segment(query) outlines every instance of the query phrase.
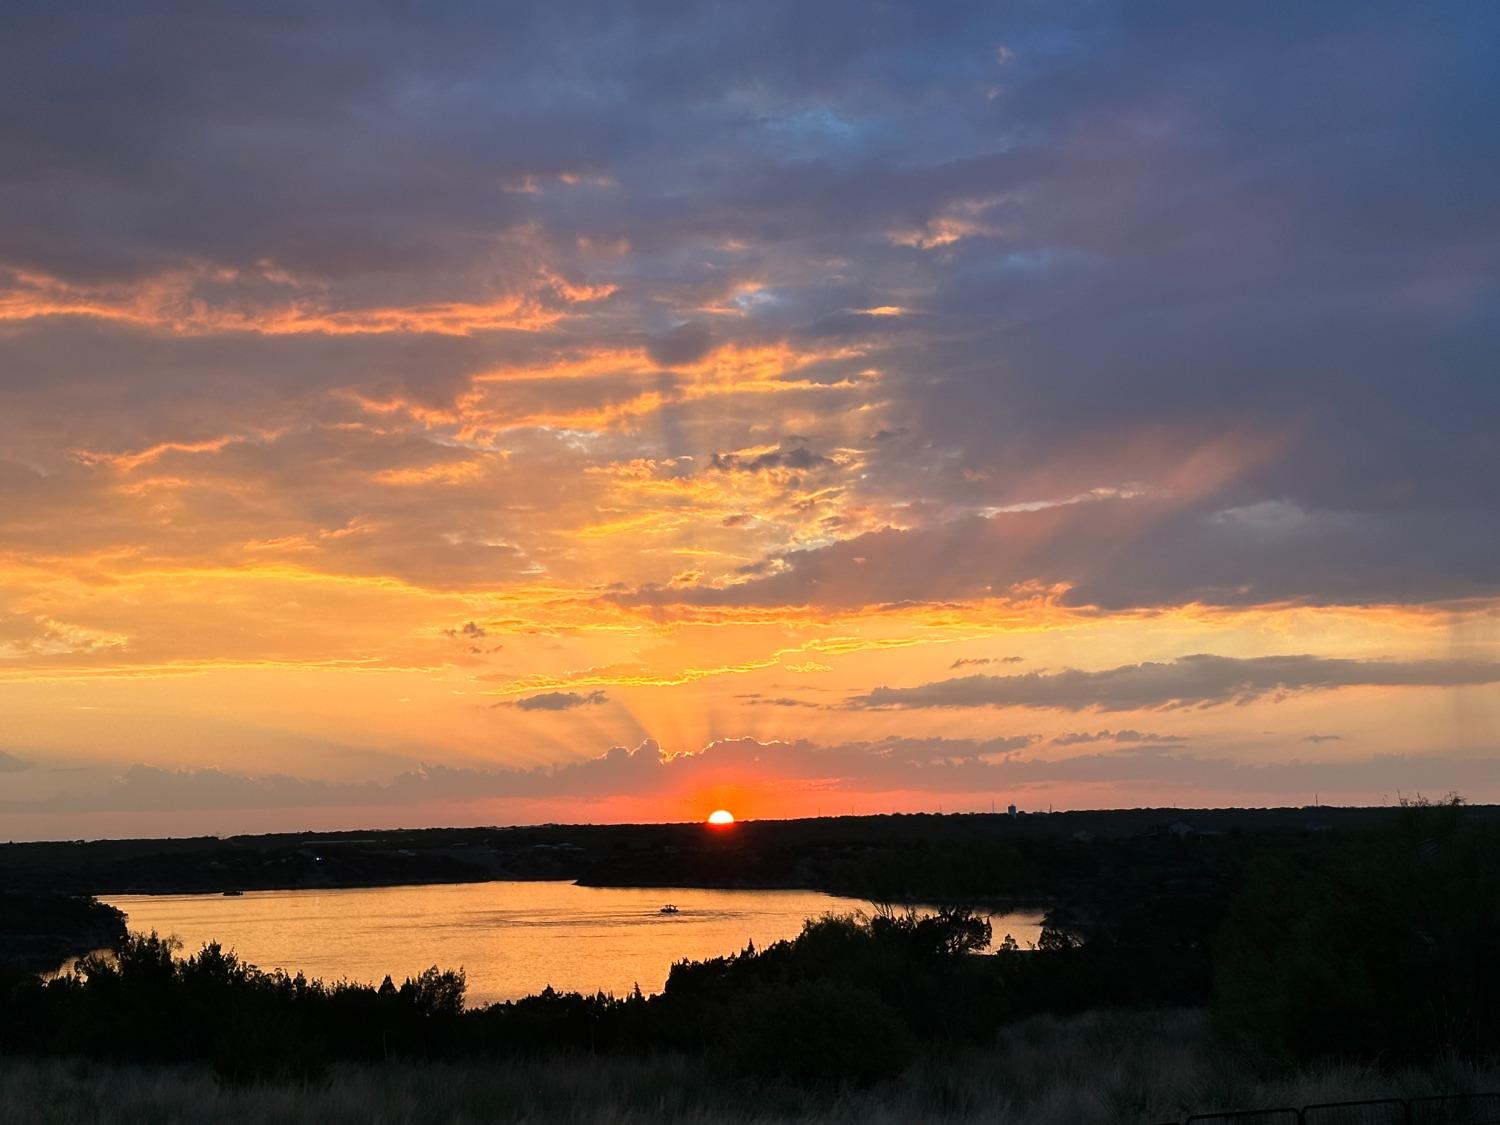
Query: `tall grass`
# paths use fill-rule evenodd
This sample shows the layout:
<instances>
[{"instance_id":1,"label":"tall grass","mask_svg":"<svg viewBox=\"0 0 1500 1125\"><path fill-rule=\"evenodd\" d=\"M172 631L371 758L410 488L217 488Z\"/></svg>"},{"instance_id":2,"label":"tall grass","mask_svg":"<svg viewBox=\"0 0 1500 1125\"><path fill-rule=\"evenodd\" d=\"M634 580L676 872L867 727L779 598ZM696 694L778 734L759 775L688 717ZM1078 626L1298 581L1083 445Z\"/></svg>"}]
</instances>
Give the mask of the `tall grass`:
<instances>
[{"instance_id":1,"label":"tall grass","mask_svg":"<svg viewBox=\"0 0 1500 1125\"><path fill-rule=\"evenodd\" d=\"M989 1047L927 1054L896 1081L864 1091L818 1093L732 1078L699 1055L660 1052L643 1057L561 1055L490 1062L335 1067L325 1083L310 1087L271 1084L245 1089L219 1089L208 1069L110 1065L64 1060L0 1060L0 1108L11 1125L278 1125L303 1122L336 1125L477 1125L481 1122L720 1125L804 1121L883 1125L922 1121L1000 1125L1111 1125L1179 1119L1194 1111L1500 1088L1500 1065L1441 1064L1389 1074L1364 1066L1331 1066L1289 1074L1258 1074L1214 1040L1203 1012L1171 1009L1159 1012L1095 1012L1071 1018L1040 1017L1006 1028Z\"/></svg>"}]
</instances>

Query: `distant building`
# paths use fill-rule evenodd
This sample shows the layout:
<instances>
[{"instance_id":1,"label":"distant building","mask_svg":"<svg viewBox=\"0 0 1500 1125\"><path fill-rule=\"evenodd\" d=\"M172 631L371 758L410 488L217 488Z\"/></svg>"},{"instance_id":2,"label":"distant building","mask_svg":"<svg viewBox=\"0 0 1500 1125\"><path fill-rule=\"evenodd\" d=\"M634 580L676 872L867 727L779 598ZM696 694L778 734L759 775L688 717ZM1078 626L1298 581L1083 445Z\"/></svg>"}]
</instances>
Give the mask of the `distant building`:
<instances>
[{"instance_id":1,"label":"distant building","mask_svg":"<svg viewBox=\"0 0 1500 1125\"><path fill-rule=\"evenodd\" d=\"M1015 804L1009 804L1007 810L1009 817L1017 817L1017 808Z\"/></svg>"}]
</instances>

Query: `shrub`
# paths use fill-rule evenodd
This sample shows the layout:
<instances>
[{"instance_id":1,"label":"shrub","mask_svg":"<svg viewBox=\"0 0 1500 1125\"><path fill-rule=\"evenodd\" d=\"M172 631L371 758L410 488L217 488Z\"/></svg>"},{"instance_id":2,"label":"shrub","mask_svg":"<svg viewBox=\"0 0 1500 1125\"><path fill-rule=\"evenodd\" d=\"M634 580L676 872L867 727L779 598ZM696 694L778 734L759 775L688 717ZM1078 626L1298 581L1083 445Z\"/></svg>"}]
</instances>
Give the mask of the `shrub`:
<instances>
[{"instance_id":1,"label":"shrub","mask_svg":"<svg viewBox=\"0 0 1500 1125\"><path fill-rule=\"evenodd\" d=\"M1336 1057L1413 1062L1447 1053L1478 1059L1500 1050L1500 963L1495 956L1495 934L1500 931L1500 840L1491 826L1464 827L1458 816L1462 805L1455 799L1436 805L1410 804L1395 828L1371 834L1325 856L1305 854L1261 863L1252 873L1230 911L1217 948L1215 1009L1222 1026L1259 1044L1265 1051L1297 1061Z\"/></svg>"},{"instance_id":2,"label":"shrub","mask_svg":"<svg viewBox=\"0 0 1500 1125\"><path fill-rule=\"evenodd\" d=\"M838 1084L867 1085L899 1075L910 1062L915 1049L912 1036L897 1014L876 996L846 984L819 981L775 986L751 993L730 1013L731 1027L725 1046L731 1065L742 1073L788 1081L800 1085Z\"/></svg>"}]
</instances>

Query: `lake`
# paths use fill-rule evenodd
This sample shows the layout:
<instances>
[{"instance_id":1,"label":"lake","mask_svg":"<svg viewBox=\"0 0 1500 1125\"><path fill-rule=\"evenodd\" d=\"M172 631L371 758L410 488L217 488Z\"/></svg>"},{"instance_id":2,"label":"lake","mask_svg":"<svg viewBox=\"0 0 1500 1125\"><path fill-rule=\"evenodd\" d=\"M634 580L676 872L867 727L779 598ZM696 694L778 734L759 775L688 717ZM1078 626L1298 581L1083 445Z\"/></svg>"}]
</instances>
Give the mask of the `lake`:
<instances>
[{"instance_id":1,"label":"lake","mask_svg":"<svg viewBox=\"0 0 1500 1125\"><path fill-rule=\"evenodd\" d=\"M637 983L644 993L660 992L673 962L735 953L751 941L758 947L798 934L806 917L871 909L867 902L808 891L722 890L581 887L569 882L500 882L322 890L250 891L239 897L208 895L119 895L100 898L126 912L130 930L177 936L188 953L213 940L263 969L281 968L313 978L378 983L387 973L398 983L430 966L465 969L471 1006L516 999L551 986L559 991L628 993ZM1041 913L1019 912L993 916L995 941L1011 933L1023 946L1040 936ZM668 902L677 906L677 914L660 913Z\"/></svg>"}]
</instances>

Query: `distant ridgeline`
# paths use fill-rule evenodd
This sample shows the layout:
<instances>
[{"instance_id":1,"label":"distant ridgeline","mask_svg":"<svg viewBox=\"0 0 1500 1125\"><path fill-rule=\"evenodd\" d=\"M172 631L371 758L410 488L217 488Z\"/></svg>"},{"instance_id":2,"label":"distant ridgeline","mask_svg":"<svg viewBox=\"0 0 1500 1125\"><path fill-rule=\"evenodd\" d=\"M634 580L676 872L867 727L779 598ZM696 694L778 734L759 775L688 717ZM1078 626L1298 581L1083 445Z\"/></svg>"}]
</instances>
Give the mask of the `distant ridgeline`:
<instances>
[{"instance_id":1,"label":"distant ridgeline","mask_svg":"<svg viewBox=\"0 0 1500 1125\"><path fill-rule=\"evenodd\" d=\"M991 1039L1000 1026L1032 1015L1139 1006L1208 1006L1225 1041L1264 1066L1353 1059L1386 1066L1444 1058L1490 1059L1500 1052L1500 820L1454 801L1339 819L1336 810L1305 812L1259 831L1207 828L1178 814L1147 835L1079 837L1012 831L997 818L914 818L762 825L723 852L749 864L801 846L826 863L839 832L850 878L882 855L899 883L991 895L1001 887L1056 890L1039 947L984 953L991 936L984 915L959 905L925 915L883 907L864 919L812 919L796 940L674 968L661 996L543 994L515 1002L467 1010L462 974L432 969L398 986L332 985L256 970L214 945L183 958L154 936L119 940L114 959L89 958L77 977L0 981L0 1053L71 1054L110 1059L210 1064L225 1082L315 1078L331 1060L489 1056L553 1050L629 1053L663 1049L698 1052L736 1072L802 1084L875 1082L902 1071L919 1052ZM565 833L539 842L608 857L598 837L650 855L660 840L691 840L688 827L667 828L526 830ZM276 847L331 849L284 838ZM714 869L701 848L694 869Z\"/></svg>"},{"instance_id":2,"label":"distant ridgeline","mask_svg":"<svg viewBox=\"0 0 1500 1125\"><path fill-rule=\"evenodd\" d=\"M544 826L387 831L0 845L0 889L96 894L183 893L464 882L498 879L565 879L596 886L681 886L817 890L883 901L1053 901L1086 887L1165 868L1218 871L1223 858L1262 849L1299 849L1310 839L1390 825L1398 815L1396 808L1201 810L1155 809L1025 814L899 815L749 822L714 831L701 824ZM1469 820L1500 820L1500 807L1470 807Z\"/></svg>"}]
</instances>

